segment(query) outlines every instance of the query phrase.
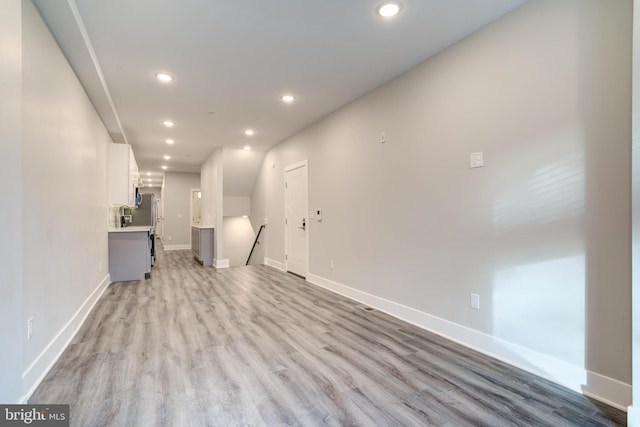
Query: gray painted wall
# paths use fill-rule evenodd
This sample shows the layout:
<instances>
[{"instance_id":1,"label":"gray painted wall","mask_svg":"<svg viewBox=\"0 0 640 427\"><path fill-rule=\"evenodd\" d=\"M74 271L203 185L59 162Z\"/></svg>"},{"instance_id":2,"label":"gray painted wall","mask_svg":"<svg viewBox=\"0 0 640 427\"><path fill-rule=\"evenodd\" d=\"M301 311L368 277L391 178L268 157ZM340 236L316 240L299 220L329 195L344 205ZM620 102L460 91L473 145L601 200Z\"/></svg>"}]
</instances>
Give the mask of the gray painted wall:
<instances>
[{"instance_id":1,"label":"gray painted wall","mask_svg":"<svg viewBox=\"0 0 640 427\"><path fill-rule=\"evenodd\" d=\"M190 246L190 241L191 220L190 217L190 190L200 188L200 174L186 173L173 173L165 173L164 185L164 191L162 201L164 206L163 241L165 246Z\"/></svg>"},{"instance_id":2,"label":"gray painted wall","mask_svg":"<svg viewBox=\"0 0 640 427\"><path fill-rule=\"evenodd\" d=\"M283 168L288 165L309 158L309 209L324 209L324 221L309 223L310 273L506 341L627 384L631 383L630 137L631 1L538 0L527 4L403 75L341 109L270 150L265 157L251 202L253 226L256 230L264 217L268 219L265 257L284 264L283 196ZM469 169L469 153L484 151L485 168ZM481 294L481 311L469 308L469 293ZM386 132L387 143L379 144L380 132ZM520 360L522 366L535 366L536 361Z\"/></svg>"},{"instance_id":3,"label":"gray painted wall","mask_svg":"<svg viewBox=\"0 0 640 427\"><path fill-rule=\"evenodd\" d=\"M0 181L0 193L5 201L4 208L0 209L0 222L5 225L0 246L0 349L0 403L18 403L22 395L22 339L24 330L21 317L22 271L22 242L21 227L22 207L20 202L22 173L21 168L22 143L21 138L21 58L22 54L21 13L22 2L18 0L8 0L0 3L0 91L2 98L0 105Z\"/></svg>"},{"instance_id":4,"label":"gray painted wall","mask_svg":"<svg viewBox=\"0 0 640 427\"><path fill-rule=\"evenodd\" d=\"M81 307L88 309L84 304L101 283L105 285L108 272L107 225L105 218L107 211L107 148L110 138L87 96L31 1L24 1L22 25L22 149L21 194L12 201L22 205L22 312L21 325L26 325L28 317L34 317L32 339L23 341L22 371L30 376L23 385L23 393L27 393L57 350L64 347L66 336L59 340L57 334L65 329L67 335L72 332L65 328L69 321L79 323L80 319L74 317ZM36 372L28 368L37 360Z\"/></svg>"}]
</instances>

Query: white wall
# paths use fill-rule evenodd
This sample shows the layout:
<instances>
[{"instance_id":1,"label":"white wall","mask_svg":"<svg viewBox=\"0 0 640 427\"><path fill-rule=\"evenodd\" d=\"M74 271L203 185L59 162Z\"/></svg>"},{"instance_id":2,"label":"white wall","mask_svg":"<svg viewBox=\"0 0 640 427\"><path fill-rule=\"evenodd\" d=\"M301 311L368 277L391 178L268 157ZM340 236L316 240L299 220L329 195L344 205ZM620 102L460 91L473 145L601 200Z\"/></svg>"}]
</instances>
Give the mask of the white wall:
<instances>
[{"instance_id":1,"label":"white wall","mask_svg":"<svg viewBox=\"0 0 640 427\"><path fill-rule=\"evenodd\" d=\"M235 216L237 217L224 217L223 224L223 241L225 257L229 260L229 267L244 266L251 249L255 236L250 220L246 218Z\"/></svg>"},{"instance_id":2,"label":"white wall","mask_svg":"<svg viewBox=\"0 0 640 427\"><path fill-rule=\"evenodd\" d=\"M200 188L200 174L171 172L173 173L165 173L164 184L164 189L162 200L164 207L163 238L163 242L165 249L190 249L191 225L190 209L191 197L190 190Z\"/></svg>"},{"instance_id":3,"label":"white wall","mask_svg":"<svg viewBox=\"0 0 640 427\"><path fill-rule=\"evenodd\" d=\"M229 197L225 196L223 199L223 216L227 217L232 216L249 216L251 211L250 206L250 197Z\"/></svg>"},{"instance_id":4,"label":"white wall","mask_svg":"<svg viewBox=\"0 0 640 427\"><path fill-rule=\"evenodd\" d=\"M265 258L284 265L283 196L283 168L304 159L309 159L309 208L324 210L323 222L310 221L310 280L384 308L514 363L624 407L630 397L631 367L630 330L630 102L631 1L583 0L539 0L525 5L421 65L295 135L267 153L252 198L252 221L255 229L263 218L268 218ZM468 169L469 152L484 151L485 168ZM481 311L469 308L469 293L480 294ZM388 143L378 143L383 130Z\"/></svg>"},{"instance_id":5,"label":"white wall","mask_svg":"<svg viewBox=\"0 0 640 427\"><path fill-rule=\"evenodd\" d=\"M264 151L236 149L225 147L223 150L223 193L225 197L249 197L253 190L264 156Z\"/></svg>"},{"instance_id":6,"label":"white wall","mask_svg":"<svg viewBox=\"0 0 640 427\"><path fill-rule=\"evenodd\" d=\"M140 189L140 193L143 194L154 194L157 200L161 198L161 187L144 187Z\"/></svg>"},{"instance_id":7,"label":"white wall","mask_svg":"<svg viewBox=\"0 0 640 427\"><path fill-rule=\"evenodd\" d=\"M201 167L201 180L200 187L202 191L202 198L201 202L202 218L203 224L210 226L216 224L218 209L221 209L222 199L222 148L216 148L208 158L203 163Z\"/></svg>"},{"instance_id":8,"label":"white wall","mask_svg":"<svg viewBox=\"0 0 640 427\"><path fill-rule=\"evenodd\" d=\"M274 217L273 209L277 206L284 204L283 192L276 191L271 195L271 189L275 189L279 182L284 185L283 165L278 166L275 162L275 158L281 156L274 153L270 156L265 156L262 166L251 197L250 207L251 211L250 218L253 230L257 233L261 225L265 224L265 228L261 234L260 239L260 245L256 245L249 264L256 264L269 263L267 248L271 248L270 252L276 257L284 253L284 229L276 224L272 227L268 221L269 217ZM277 241L282 238L281 251L267 241L272 234ZM282 220L284 211L282 206L281 217ZM280 262L284 267L284 259ZM304 153L299 155L304 157Z\"/></svg>"},{"instance_id":9,"label":"white wall","mask_svg":"<svg viewBox=\"0 0 640 427\"><path fill-rule=\"evenodd\" d=\"M107 147L110 137L76 77L32 3L23 1L22 76L22 146L21 197L13 198L13 203L22 205L22 279L23 306L21 324L26 325L27 319L33 317L33 338L23 341L23 393L28 394L66 344L108 282L107 223L104 218L107 212Z\"/></svg>"},{"instance_id":10,"label":"white wall","mask_svg":"<svg viewBox=\"0 0 640 427\"><path fill-rule=\"evenodd\" d=\"M201 204L203 225L214 226L214 266L224 266L228 262L224 255L223 222L223 152L222 148L216 148L201 166L201 183L202 197Z\"/></svg>"},{"instance_id":11,"label":"white wall","mask_svg":"<svg viewBox=\"0 0 640 427\"><path fill-rule=\"evenodd\" d=\"M0 105L0 171L0 193L3 199L3 207L0 211L0 222L5 225L0 245L0 349L0 403L18 403L22 396L22 339L24 331L21 315L22 273L21 267L22 259L22 242L21 227L22 207L20 202L21 192L21 157L22 153L21 134L21 58L22 54L21 43L21 0L8 0L0 3L0 91L2 98Z\"/></svg>"}]
</instances>

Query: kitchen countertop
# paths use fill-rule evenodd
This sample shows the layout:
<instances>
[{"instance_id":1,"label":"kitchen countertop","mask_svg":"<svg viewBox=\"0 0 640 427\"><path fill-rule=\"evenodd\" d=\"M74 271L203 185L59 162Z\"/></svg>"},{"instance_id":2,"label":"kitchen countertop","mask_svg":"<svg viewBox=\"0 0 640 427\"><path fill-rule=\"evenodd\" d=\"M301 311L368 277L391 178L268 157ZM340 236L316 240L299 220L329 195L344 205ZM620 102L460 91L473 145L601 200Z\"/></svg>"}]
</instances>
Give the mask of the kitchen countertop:
<instances>
[{"instance_id":1,"label":"kitchen countertop","mask_svg":"<svg viewBox=\"0 0 640 427\"><path fill-rule=\"evenodd\" d=\"M214 226L212 225L191 225L192 228L203 229L214 229Z\"/></svg>"},{"instance_id":2,"label":"kitchen countertop","mask_svg":"<svg viewBox=\"0 0 640 427\"><path fill-rule=\"evenodd\" d=\"M129 227L125 227L109 228L108 231L110 233L117 233L138 232L150 232L155 227L149 226L127 226Z\"/></svg>"}]
</instances>

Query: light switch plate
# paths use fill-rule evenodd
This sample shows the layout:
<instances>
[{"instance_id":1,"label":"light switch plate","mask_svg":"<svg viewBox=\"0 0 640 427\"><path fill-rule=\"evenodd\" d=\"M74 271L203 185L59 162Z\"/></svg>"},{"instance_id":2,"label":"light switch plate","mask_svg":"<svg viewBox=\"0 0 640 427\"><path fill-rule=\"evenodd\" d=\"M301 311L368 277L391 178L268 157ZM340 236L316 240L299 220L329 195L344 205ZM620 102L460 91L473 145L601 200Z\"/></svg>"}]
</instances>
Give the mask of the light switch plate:
<instances>
[{"instance_id":1,"label":"light switch plate","mask_svg":"<svg viewBox=\"0 0 640 427\"><path fill-rule=\"evenodd\" d=\"M476 153L471 153L469 159L469 166L470 168L474 168L483 167L484 165L483 156L483 152L474 152Z\"/></svg>"},{"instance_id":2,"label":"light switch plate","mask_svg":"<svg viewBox=\"0 0 640 427\"><path fill-rule=\"evenodd\" d=\"M470 306L472 309L479 310L480 308L480 298L479 294L470 293Z\"/></svg>"}]
</instances>

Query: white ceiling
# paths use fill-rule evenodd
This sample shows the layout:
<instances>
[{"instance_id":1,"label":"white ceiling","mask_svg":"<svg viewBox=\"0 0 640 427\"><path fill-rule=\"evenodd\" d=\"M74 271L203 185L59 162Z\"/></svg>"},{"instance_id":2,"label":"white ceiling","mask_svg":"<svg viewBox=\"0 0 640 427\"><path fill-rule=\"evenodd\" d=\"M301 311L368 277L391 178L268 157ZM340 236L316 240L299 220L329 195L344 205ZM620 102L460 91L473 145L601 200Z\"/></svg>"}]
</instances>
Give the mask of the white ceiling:
<instances>
[{"instance_id":1,"label":"white ceiling","mask_svg":"<svg viewBox=\"0 0 640 427\"><path fill-rule=\"evenodd\" d=\"M88 93L114 140L131 143L141 172L161 173L160 165L167 164L168 171L199 172L201 164L216 146L238 149L247 144L262 152L324 116L400 74L520 5L527 0L401 0L402 12L393 19L381 19L375 12L379 0L64 0L34 0L37 6ZM175 82L162 84L153 77L160 70L175 75ZM282 103L279 97L291 92L298 98L292 106ZM172 119L177 124L171 130L162 126L164 119ZM236 178L242 174L241 162L234 161ZM255 135L249 138L242 133L245 128L255 129ZM176 142L171 147L163 141L172 137ZM162 160L165 154L172 156L169 161Z\"/></svg>"}]
</instances>

